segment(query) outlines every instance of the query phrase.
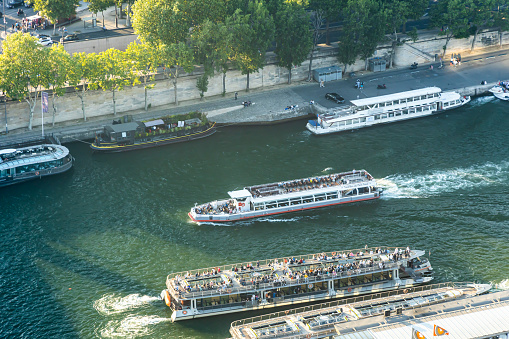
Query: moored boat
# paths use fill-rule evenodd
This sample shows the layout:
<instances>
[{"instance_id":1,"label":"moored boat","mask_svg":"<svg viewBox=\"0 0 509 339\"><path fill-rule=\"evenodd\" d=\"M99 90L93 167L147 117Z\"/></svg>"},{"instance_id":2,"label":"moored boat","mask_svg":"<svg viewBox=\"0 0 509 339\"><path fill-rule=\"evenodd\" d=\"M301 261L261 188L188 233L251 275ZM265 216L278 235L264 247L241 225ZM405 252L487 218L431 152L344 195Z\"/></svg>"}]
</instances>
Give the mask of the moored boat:
<instances>
[{"instance_id":1,"label":"moored boat","mask_svg":"<svg viewBox=\"0 0 509 339\"><path fill-rule=\"evenodd\" d=\"M41 144L32 146L17 148L12 148L0 150L0 187L14 184L51 175L62 173L72 168L74 159L67 148L61 145L55 144Z\"/></svg>"},{"instance_id":2,"label":"moored boat","mask_svg":"<svg viewBox=\"0 0 509 339\"><path fill-rule=\"evenodd\" d=\"M193 112L183 115L167 116L159 119L147 121L136 121L125 123L117 122L111 125L105 126L103 132L96 135L96 137L91 147L94 151L103 152L120 152L148 148L203 138L211 135L216 132L215 123L208 121L205 114L198 112Z\"/></svg>"},{"instance_id":3,"label":"moored boat","mask_svg":"<svg viewBox=\"0 0 509 339\"><path fill-rule=\"evenodd\" d=\"M355 338L369 338L359 334L360 328L370 324L376 326L387 321L392 315L391 325L400 320L406 320L413 315L422 315L429 314L432 307L442 311L448 308L455 309L459 304L468 305L478 296L491 291L492 284L458 283L449 282L403 289L360 297L351 298L305 307L283 311L266 315L235 321L231 324L230 333L234 339L275 338L326 338L333 334L355 333Z\"/></svg>"},{"instance_id":4,"label":"moored boat","mask_svg":"<svg viewBox=\"0 0 509 339\"><path fill-rule=\"evenodd\" d=\"M195 222L226 222L279 214L359 201L369 200L379 198L382 192L373 177L365 170L354 170L347 172L327 175L247 187L241 190L232 191L228 192L230 199L224 199L196 206L192 208L188 215Z\"/></svg>"},{"instance_id":5,"label":"moored boat","mask_svg":"<svg viewBox=\"0 0 509 339\"><path fill-rule=\"evenodd\" d=\"M508 99L509 101L509 81L502 81L497 85L496 85L489 90L492 94L493 93L496 98L507 101Z\"/></svg>"},{"instance_id":6,"label":"moored boat","mask_svg":"<svg viewBox=\"0 0 509 339\"><path fill-rule=\"evenodd\" d=\"M306 128L313 133L318 135L362 128L380 124L390 123L405 120L427 116L462 106L471 101L470 96L462 96L456 92L443 92L439 87L429 87L421 89L368 98L355 100L350 101L352 105L337 109L331 113L321 114L317 114L317 120L312 120L308 121Z\"/></svg>"},{"instance_id":7,"label":"moored boat","mask_svg":"<svg viewBox=\"0 0 509 339\"><path fill-rule=\"evenodd\" d=\"M313 254L248 262L170 274L166 281L166 288L161 295L166 304L172 309L172 321L182 320L251 310L268 309L285 305L315 302L323 300L348 297L408 288L431 281L432 268L428 260L422 257L425 253L421 250L402 249L384 247Z\"/></svg>"}]
</instances>

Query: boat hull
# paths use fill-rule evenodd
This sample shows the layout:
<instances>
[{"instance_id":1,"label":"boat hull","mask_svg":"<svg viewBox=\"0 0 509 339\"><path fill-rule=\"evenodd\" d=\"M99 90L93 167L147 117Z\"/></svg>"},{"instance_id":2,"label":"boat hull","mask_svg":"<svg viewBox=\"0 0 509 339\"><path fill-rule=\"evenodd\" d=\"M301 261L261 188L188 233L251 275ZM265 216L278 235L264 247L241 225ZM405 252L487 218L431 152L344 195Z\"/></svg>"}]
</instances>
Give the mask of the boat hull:
<instances>
[{"instance_id":1,"label":"boat hull","mask_svg":"<svg viewBox=\"0 0 509 339\"><path fill-rule=\"evenodd\" d=\"M91 144L90 146L95 152L106 153L112 153L130 151L161 146L204 138L210 136L216 132L215 123L207 129L203 131L198 132L185 135L172 137L163 139L140 142L128 145L119 145L115 144L109 145L103 145Z\"/></svg>"},{"instance_id":2,"label":"boat hull","mask_svg":"<svg viewBox=\"0 0 509 339\"><path fill-rule=\"evenodd\" d=\"M74 162L74 157L72 160L68 162L57 168L53 168L25 173L22 176L10 177L0 179L0 187L10 186L11 185L21 183L32 180L36 179L40 179L44 177L63 173L71 169Z\"/></svg>"},{"instance_id":3,"label":"boat hull","mask_svg":"<svg viewBox=\"0 0 509 339\"><path fill-rule=\"evenodd\" d=\"M376 199L380 197L380 192L373 192L373 193L352 197L345 197L324 201L320 201L291 206L280 207L267 210L252 211L233 214L216 214L212 215L206 214L196 214L193 210L187 214L195 222L228 222L269 216L287 213L307 210L342 204Z\"/></svg>"}]
</instances>

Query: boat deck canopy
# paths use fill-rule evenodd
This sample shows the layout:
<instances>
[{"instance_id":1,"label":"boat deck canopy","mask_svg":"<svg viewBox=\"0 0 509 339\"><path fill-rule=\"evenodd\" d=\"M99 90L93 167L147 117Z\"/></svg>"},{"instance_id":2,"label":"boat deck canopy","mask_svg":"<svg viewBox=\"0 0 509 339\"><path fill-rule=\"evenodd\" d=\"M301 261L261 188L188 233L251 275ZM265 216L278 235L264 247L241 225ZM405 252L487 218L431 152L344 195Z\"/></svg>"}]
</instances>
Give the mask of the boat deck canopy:
<instances>
[{"instance_id":1,"label":"boat deck canopy","mask_svg":"<svg viewBox=\"0 0 509 339\"><path fill-rule=\"evenodd\" d=\"M147 121L149 122L144 122L145 127L150 127L159 125L163 125L165 124L163 120L161 119L156 119L158 120Z\"/></svg>"},{"instance_id":2,"label":"boat deck canopy","mask_svg":"<svg viewBox=\"0 0 509 339\"><path fill-rule=\"evenodd\" d=\"M426 88L409 91L402 92L381 96L372 97L368 98L355 100L351 100L352 104L359 107L362 106L366 106L373 105L378 103L402 99L417 96L425 95L429 94L440 93L441 89L437 87L428 87Z\"/></svg>"},{"instance_id":3,"label":"boat deck canopy","mask_svg":"<svg viewBox=\"0 0 509 339\"><path fill-rule=\"evenodd\" d=\"M252 196L250 192L248 190L244 189L240 190L227 192L232 199L243 198L251 197Z\"/></svg>"},{"instance_id":4,"label":"boat deck canopy","mask_svg":"<svg viewBox=\"0 0 509 339\"><path fill-rule=\"evenodd\" d=\"M139 122L131 122L129 123L125 123L121 124L111 125L106 126L107 129L115 133L118 133L132 131L136 130L139 126L140 125Z\"/></svg>"}]
</instances>

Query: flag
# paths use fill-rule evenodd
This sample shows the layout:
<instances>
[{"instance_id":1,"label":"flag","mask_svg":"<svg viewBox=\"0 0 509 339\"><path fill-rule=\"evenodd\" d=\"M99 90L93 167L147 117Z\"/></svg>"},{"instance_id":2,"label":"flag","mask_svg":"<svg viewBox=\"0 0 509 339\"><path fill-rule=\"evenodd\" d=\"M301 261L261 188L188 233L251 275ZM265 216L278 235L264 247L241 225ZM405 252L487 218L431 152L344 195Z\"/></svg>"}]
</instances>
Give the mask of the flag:
<instances>
[{"instance_id":1,"label":"flag","mask_svg":"<svg viewBox=\"0 0 509 339\"><path fill-rule=\"evenodd\" d=\"M449 335L449 332L443 328L439 326L435 325L434 324L433 336L436 336Z\"/></svg>"},{"instance_id":2,"label":"flag","mask_svg":"<svg viewBox=\"0 0 509 339\"><path fill-rule=\"evenodd\" d=\"M42 108L43 113L48 113L48 93L46 92L41 92L41 96Z\"/></svg>"},{"instance_id":3,"label":"flag","mask_svg":"<svg viewBox=\"0 0 509 339\"><path fill-rule=\"evenodd\" d=\"M426 337L420 332L413 328L412 329L412 339L426 339Z\"/></svg>"}]
</instances>

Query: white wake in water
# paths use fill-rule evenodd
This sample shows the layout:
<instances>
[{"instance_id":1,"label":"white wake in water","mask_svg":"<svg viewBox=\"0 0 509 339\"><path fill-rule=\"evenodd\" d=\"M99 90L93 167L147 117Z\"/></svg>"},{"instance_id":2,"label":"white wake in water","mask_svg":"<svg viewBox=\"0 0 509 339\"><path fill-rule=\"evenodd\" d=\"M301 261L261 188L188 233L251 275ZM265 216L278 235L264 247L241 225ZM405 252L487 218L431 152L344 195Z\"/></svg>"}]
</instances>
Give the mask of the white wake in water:
<instances>
[{"instance_id":1,"label":"white wake in water","mask_svg":"<svg viewBox=\"0 0 509 339\"><path fill-rule=\"evenodd\" d=\"M502 290L509 290L509 279L504 279L506 280L502 280L500 283L496 283L492 285L497 289Z\"/></svg>"},{"instance_id":2,"label":"white wake in water","mask_svg":"<svg viewBox=\"0 0 509 339\"><path fill-rule=\"evenodd\" d=\"M331 170L334 168L330 167L326 167L328 168L323 169L322 172L326 172Z\"/></svg>"},{"instance_id":3,"label":"white wake in water","mask_svg":"<svg viewBox=\"0 0 509 339\"><path fill-rule=\"evenodd\" d=\"M120 321L116 320L109 321L105 327L96 333L100 338L132 338L150 335L155 329L153 325L163 322L168 322L172 320L169 318L163 318L156 316L129 316Z\"/></svg>"},{"instance_id":4,"label":"white wake in water","mask_svg":"<svg viewBox=\"0 0 509 339\"><path fill-rule=\"evenodd\" d=\"M131 294L124 297L119 297L112 294L108 294L95 301L93 306L100 314L105 315L110 315L120 313L141 307L145 307L151 303L155 301L161 301L160 297L142 296L139 294Z\"/></svg>"},{"instance_id":5,"label":"white wake in water","mask_svg":"<svg viewBox=\"0 0 509 339\"><path fill-rule=\"evenodd\" d=\"M508 178L509 170L509 162L503 162L499 164L488 163L481 165L477 165L467 168L462 168L438 171L433 171L423 175L401 174L403 175L392 175L377 181L384 190L383 197L388 198L424 198L435 195L462 190L483 187L501 183Z\"/></svg>"}]
</instances>

